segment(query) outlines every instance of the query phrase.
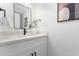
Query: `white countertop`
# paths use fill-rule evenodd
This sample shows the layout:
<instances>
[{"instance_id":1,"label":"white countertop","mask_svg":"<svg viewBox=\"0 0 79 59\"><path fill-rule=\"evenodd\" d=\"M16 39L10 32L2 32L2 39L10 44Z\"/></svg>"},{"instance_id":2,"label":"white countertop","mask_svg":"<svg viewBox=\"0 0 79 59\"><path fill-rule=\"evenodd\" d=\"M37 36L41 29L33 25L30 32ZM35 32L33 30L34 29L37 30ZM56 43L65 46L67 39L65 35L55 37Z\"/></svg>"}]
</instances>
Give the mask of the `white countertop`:
<instances>
[{"instance_id":1,"label":"white countertop","mask_svg":"<svg viewBox=\"0 0 79 59\"><path fill-rule=\"evenodd\" d=\"M34 38L47 36L47 33L41 33L39 34L33 34L25 35L21 36L23 35L19 36L12 36L8 37L10 36L0 37L0 47L3 46L8 45L14 43L23 42L33 40L30 38Z\"/></svg>"}]
</instances>

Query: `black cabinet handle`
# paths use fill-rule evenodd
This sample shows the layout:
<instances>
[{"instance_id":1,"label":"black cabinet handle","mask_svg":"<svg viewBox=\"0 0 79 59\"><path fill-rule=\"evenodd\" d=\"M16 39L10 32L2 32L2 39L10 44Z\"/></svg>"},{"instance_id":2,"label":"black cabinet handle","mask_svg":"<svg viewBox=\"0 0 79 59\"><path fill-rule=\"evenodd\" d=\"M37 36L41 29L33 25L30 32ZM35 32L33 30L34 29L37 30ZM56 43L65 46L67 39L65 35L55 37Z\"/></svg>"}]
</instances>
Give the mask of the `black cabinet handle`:
<instances>
[{"instance_id":1,"label":"black cabinet handle","mask_svg":"<svg viewBox=\"0 0 79 59\"><path fill-rule=\"evenodd\" d=\"M37 54L38 53L35 52L31 53L31 56L37 56Z\"/></svg>"},{"instance_id":2,"label":"black cabinet handle","mask_svg":"<svg viewBox=\"0 0 79 59\"><path fill-rule=\"evenodd\" d=\"M31 53L31 56L33 56L33 53Z\"/></svg>"},{"instance_id":3,"label":"black cabinet handle","mask_svg":"<svg viewBox=\"0 0 79 59\"><path fill-rule=\"evenodd\" d=\"M34 52L34 55L37 56L37 54L38 53Z\"/></svg>"}]
</instances>

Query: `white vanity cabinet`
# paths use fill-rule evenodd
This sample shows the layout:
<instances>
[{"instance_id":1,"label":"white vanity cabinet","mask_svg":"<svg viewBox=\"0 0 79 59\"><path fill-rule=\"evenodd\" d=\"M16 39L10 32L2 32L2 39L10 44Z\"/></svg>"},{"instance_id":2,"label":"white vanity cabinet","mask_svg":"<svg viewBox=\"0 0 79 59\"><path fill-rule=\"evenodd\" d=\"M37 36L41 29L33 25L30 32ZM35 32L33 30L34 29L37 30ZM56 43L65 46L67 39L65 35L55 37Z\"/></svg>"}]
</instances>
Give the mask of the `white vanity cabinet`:
<instances>
[{"instance_id":1,"label":"white vanity cabinet","mask_svg":"<svg viewBox=\"0 0 79 59\"><path fill-rule=\"evenodd\" d=\"M23 41L22 42L20 41L20 42L16 42L17 43L7 44L7 45L4 45L0 47L0 56L47 56L47 36L39 36L40 37L26 38L26 39L22 39L27 41ZM28 39L28 40L27 40Z\"/></svg>"}]
</instances>

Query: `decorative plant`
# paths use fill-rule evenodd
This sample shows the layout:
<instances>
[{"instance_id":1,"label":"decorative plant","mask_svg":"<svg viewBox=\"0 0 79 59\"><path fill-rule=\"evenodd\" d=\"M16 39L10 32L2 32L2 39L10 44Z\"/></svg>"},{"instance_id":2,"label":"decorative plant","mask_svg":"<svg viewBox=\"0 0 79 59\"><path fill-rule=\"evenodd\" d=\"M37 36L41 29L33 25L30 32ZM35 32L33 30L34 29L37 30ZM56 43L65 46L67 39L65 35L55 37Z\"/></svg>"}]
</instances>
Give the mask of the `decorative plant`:
<instances>
[{"instance_id":1,"label":"decorative plant","mask_svg":"<svg viewBox=\"0 0 79 59\"><path fill-rule=\"evenodd\" d=\"M41 19L37 19L39 20L33 20L31 26L31 28L36 28L41 21Z\"/></svg>"}]
</instances>

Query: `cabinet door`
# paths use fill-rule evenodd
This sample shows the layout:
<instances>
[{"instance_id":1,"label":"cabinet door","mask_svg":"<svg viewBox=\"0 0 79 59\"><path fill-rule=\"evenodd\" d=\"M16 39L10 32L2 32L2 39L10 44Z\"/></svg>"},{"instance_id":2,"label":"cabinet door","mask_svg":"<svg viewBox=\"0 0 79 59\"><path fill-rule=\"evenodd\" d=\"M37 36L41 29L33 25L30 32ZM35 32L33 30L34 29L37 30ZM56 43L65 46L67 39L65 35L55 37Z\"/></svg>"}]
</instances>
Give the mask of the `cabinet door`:
<instances>
[{"instance_id":1,"label":"cabinet door","mask_svg":"<svg viewBox=\"0 0 79 59\"><path fill-rule=\"evenodd\" d=\"M34 50L35 55L38 56L47 56L47 47L46 43L44 43L42 44L36 48Z\"/></svg>"},{"instance_id":2,"label":"cabinet door","mask_svg":"<svg viewBox=\"0 0 79 59\"><path fill-rule=\"evenodd\" d=\"M0 47L0 56L16 56L16 55L20 55L20 53L25 52L25 51L28 52L29 49L31 49L30 45L31 46L28 40L28 42L16 43L16 44L11 44L11 45L3 46L3 47ZM22 55L22 54L21 54ZM24 55L24 54L23 55ZM25 55L26 55L26 54Z\"/></svg>"},{"instance_id":3,"label":"cabinet door","mask_svg":"<svg viewBox=\"0 0 79 59\"><path fill-rule=\"evenodd\" d=\"M32 49L30 50L26 50L22 51L15 55L18 56L33 56L33 50Z\"/></svg>"}]
</instances>

